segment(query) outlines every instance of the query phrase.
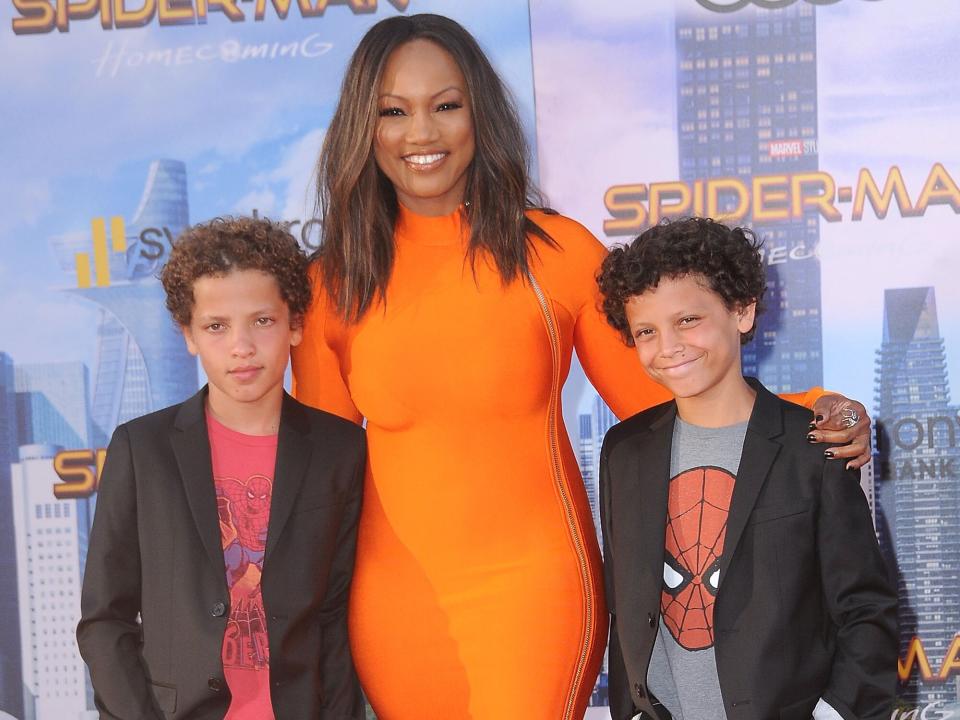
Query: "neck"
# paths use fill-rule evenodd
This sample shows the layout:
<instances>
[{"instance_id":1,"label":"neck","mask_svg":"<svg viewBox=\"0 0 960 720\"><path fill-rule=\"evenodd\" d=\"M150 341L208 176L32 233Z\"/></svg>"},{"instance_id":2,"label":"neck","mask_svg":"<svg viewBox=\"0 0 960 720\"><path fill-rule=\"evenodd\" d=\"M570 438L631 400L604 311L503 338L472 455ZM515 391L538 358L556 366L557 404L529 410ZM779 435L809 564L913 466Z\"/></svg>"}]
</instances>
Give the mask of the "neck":
<instances>
[{"instance_id":1,"label":"neck","mask_svg":"<svg viewBox=\"0 0 960 720\"><path fill-rule=\"evenodd\" d=\"M208 410L218 422L230 429L244 434L265 436L278 434L283 396L282 387L278 387L276 392L271 392L254 402L239 402L218 391L212 385L209 390L206 405Z\"/></svg>"},{"instance_id":2,"label":"neck","mask_svg":"<svg viewBox=\"0 0 960 720\"><path fill-rule=\"evenodd\" d=\"M687 423L703 427L723 427L748 421L753 409L756 393L746 382L737 367L736 374L732 374L721 382L694 396L676 399L679 417Z\"/></svg>"}]
</instances>

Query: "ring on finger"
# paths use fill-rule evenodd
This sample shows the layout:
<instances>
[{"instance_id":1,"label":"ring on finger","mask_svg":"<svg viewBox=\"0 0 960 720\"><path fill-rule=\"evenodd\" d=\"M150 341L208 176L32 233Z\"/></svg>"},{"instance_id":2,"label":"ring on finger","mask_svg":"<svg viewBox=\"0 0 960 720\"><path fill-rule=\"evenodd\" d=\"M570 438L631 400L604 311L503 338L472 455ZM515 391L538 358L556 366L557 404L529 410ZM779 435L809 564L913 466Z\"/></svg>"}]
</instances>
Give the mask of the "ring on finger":
<instances>
[{"instance_id":1,"label":"ring on finger","mask_svg":"<svg viewBox=\"0 0 960 720\"><path fill-rule=\"evenodd\" d=\"M842 419L841 423L844 427L848 428L852 427L858 423L860 419L860 416L857 410L848 407L841 410L840 414Z\"/></svg>"}]
</instances>

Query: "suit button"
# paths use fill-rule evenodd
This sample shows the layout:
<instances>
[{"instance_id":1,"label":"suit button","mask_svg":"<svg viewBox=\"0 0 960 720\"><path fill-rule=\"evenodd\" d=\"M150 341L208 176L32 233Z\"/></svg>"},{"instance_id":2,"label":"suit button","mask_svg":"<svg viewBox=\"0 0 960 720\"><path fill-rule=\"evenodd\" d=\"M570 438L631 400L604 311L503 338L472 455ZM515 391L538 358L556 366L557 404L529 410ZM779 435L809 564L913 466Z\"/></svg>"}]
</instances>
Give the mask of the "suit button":
<instances>
[{"instance_id":1,"label":"suit button","mask_svg":"<svg viewBox=\"0 0 960 720\"><path fill-rule=\"evenodd\" d=\"M216 602L211 608L210 612L213 617L221 617L225 614L226 610L226 605L222 602Z\"/></svg>"},{"instance_id":2,"label":"suit button","mask_svg":"<svg viewBox=\"0 0 960 720\"><path fill-rule=\"evenodd\" d=\"M211 691L215 692L219 692L223 689L223 685L222 681L218 678L212 676L208 678L208 687Z\"/></svg>"},{"instance_id":3,"label":"suit button","mask_svg":"<svg viewBox=\"0 0 960 720\"><path fill-rule=\"evenodd\" d=\"M652 628L655 627L656 622L653 614L652 613L648 613L647 617L648 621L648 625Z\"/></svg>"}]
</instances>

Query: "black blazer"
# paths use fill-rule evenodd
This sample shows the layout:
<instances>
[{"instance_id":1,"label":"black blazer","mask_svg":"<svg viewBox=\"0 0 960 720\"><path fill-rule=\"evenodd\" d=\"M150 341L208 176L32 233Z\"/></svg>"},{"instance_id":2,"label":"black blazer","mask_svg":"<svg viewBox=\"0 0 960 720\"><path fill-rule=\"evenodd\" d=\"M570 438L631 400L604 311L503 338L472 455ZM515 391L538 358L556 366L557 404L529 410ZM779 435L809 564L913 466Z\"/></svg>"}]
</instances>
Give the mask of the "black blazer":
<instances>
[{"instance_id":1,"label":"black blazer","mask_svg":"<svg viewBox=\"0 0 960 720\"><path fill-rule=\"evenodd\" d=\"M821 696L845 718L888 718L895 693L897 658L896 596L881 558L857 471L846 471L842 460L825 461L822 445L811 445L804 439L813 413L774 396L754 380L750 382L758 394L748 425L729 514L714 612L714 649L726 718L808 720ZM651 718L670 718L647 689L647 671L659 626L671 448L676 406L673 401L640 413L610 429L601 452L600 483L606 592L612 618L609 650L611 710L614 720L626 720L641 711Z\"/></svg>"},{"instance_id":2,"label":"black blazer","mask_svg":"<svg viewBox=\"0 0 960 720\"><path fill-rule=\"evenodd\" d=\"M76 631L81 654L89 666L100 718L122 720L210 720L223 718L230 702L221 659L221 647L230 610L204 407L206 388L185 402L121 425L112 436L101 478L82 591L82 618ZM345 612L353 566L366 454L363 429L343 419L307 407L285 394L282 406L275 473L261 585L269 637L271 694L276 720L358 720L364 717L364 706L348 644Z\"/></svg>"}]
</instances>

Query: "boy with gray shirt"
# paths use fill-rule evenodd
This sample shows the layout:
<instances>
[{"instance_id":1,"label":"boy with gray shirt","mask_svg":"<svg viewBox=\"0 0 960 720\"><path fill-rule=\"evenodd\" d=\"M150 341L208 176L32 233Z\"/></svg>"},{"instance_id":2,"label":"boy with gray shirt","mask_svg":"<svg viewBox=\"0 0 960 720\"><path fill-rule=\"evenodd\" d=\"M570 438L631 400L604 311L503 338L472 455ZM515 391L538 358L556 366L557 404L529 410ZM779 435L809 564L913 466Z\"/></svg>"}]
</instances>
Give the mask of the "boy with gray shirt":
<instances>
[{"instance_id":1,"label":"boy with gray shirt","mask_svg":"<svg viewBox=\"0 0 960 720\"><path fill-rule=\"evenodd\" d=\"M852 719L888 717L894 696L897 657L896 596L881 560L858 474L812 444L816 439L810 411L775 397L758 382L741 376L740 345L751 338L765 287L763 265L752 233L695 217L656 226L606 258L599 279L607 320L636 348L644 371L674 394L676 400L644 411L609 430L602 449L600 480L607 602L611 613L610 664L611 714L617 720L639 717L714 720L718 718ZM848 406L840 408L854 424L856 411Z\"/></svg>"}]
</instances>

